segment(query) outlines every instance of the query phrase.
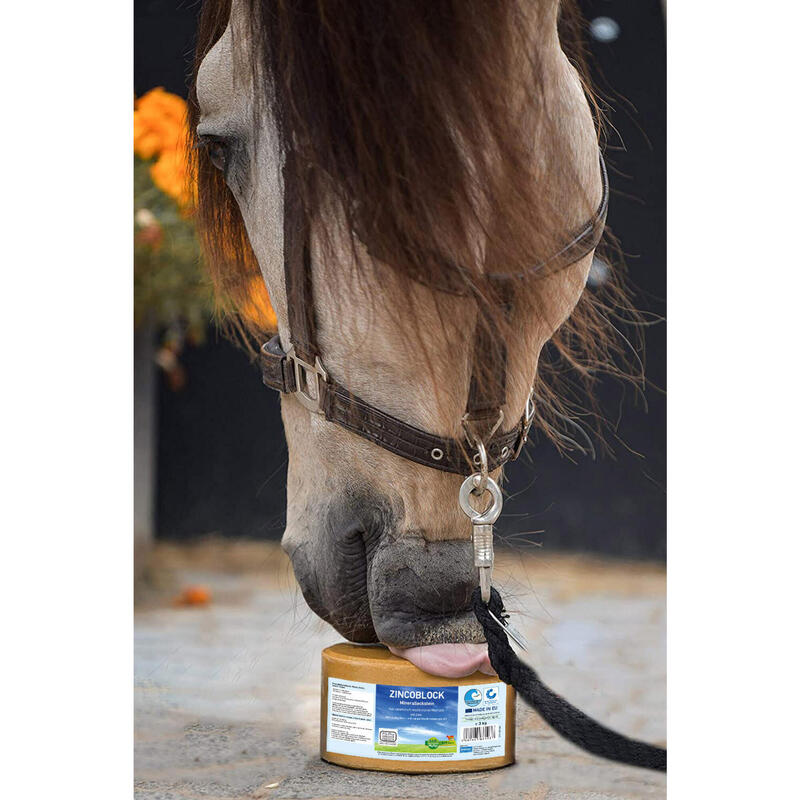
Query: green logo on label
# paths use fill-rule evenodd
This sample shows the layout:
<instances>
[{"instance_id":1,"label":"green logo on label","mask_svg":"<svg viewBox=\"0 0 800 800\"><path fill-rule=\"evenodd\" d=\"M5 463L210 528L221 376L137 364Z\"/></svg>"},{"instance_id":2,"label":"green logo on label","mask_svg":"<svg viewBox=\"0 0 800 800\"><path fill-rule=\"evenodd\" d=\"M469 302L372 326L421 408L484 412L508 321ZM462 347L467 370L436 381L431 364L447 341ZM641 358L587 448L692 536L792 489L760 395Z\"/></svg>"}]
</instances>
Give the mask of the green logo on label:
<instances>
[{"instance_id":1,"label":"green logo on label","mask_svg":"<svg viewBox=\"0 0 800 800\"><path fill-rule=\"evenodd\" d=\"M432 750L437 749L440 744L440 742L436 737L432 737L425 741L425 745Z\"/></svg>"}]
</instances>

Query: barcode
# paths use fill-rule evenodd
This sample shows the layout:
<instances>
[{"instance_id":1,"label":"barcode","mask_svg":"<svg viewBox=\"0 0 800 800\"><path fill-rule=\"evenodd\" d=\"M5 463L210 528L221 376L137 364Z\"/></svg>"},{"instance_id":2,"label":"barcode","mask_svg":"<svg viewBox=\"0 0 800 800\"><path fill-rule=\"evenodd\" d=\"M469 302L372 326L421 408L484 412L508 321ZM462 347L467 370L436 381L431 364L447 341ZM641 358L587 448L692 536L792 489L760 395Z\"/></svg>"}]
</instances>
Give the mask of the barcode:
<instances>
[{"instance_id":1,"label":"barcode","mask_svg":"<svg viewBox=\"0 0 800 800\"><path fill-rule=\"evenodd\" d=\"M477 741L492 739L497 738L497 725L487 725L483 726L469 727L462 728L462 733L461 738L462 742Z\"/></svg>"}]
</instances>

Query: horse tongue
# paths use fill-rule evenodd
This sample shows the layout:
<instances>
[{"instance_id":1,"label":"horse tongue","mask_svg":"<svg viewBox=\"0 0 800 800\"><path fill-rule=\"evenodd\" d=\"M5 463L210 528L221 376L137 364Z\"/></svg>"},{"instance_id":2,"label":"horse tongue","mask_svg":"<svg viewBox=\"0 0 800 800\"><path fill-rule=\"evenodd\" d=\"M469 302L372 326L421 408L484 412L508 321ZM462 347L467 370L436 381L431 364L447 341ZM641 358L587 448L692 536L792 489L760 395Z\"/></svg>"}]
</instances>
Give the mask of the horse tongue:
<instances>
[{"instance_id":1,"label":"horse tongue","mask_svg":"<svg viewBox=\"0 0 800 800\"><path fill-rule=\"evenodd\" d=\"M490 663L486 644L460 643L447 643L406 648L401 648L387 645L392 653L408 660L427 673L448 678L457 678L467 676L479 670L490 675L496 674Z\"/></svg>"}]
</instances>

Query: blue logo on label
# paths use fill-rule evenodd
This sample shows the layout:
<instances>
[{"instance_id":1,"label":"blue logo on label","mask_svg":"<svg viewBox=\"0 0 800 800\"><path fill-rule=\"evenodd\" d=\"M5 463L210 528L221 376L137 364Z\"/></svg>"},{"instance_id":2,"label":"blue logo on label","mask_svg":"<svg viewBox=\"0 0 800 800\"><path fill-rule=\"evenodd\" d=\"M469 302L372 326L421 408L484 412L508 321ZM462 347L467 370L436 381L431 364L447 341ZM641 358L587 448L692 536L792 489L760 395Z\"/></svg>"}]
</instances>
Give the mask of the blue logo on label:
<instances>
[{"instance_id":1,"label":"blue logo on label","mask_svg":"<svg viewBox=\"0 0 800 800\"><path fill-rule=\"evenodd\" d=\"M495 700L497 697L497 689L493 687L488 689L487 688L486 695L487 700Z\"/></svg>"},{"instance_id":2,"label":"blue logo on label","mask_svg":"<svg viewBox=\"0 0 800 800\"><path fill-rule=\"evenodd\" d=\"M473 688L466 692L464 698L466 704L470 706L476 706L481 702L482 698L482 694L480 690L476 688Z\"/></svg>"},{"instance_id":3,"label":"blue logo on label","mask_svg":"<svg viewBox=\"0 0 800 800\"><path fill-rule=\"evenodd\" d=\"M464 753L472 753L473 751L473 747L471 746L465 746L461 745L459 749L459 752Z\"/></svg>"}]
</instances>

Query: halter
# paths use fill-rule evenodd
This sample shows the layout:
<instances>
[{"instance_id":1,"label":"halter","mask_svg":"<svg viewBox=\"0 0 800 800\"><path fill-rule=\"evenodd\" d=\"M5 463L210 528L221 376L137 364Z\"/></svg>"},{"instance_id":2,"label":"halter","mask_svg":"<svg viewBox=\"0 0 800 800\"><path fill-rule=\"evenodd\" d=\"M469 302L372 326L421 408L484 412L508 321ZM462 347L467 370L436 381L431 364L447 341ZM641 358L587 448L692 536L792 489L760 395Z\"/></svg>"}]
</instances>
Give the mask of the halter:
<instances>
[{"instance_id":1,"label":"halter","mask_svg":"<svg viewBox=\"0 0 800 800\"><path fill-rule=\"evenodd\" d=\"M284 163L284 264L290 347L284 351L277 335L263 345L259 355L264 384L285 394L292 394L310 411L406 459L440 471L468 475L460 486L459 505L472 522L473 555L480 582L472 597L473 610L484 630L491 662L501 680L514 686L523 698L560 734L591 753L620 762L666 771L666 750L616 733L584 714L542 683L537 674L517 657L509 644L508 637L525 649L525 641L510 623L499 594L491 585L493 562L493 525L502 510L502 493L489 473L519 456L528 436L535 412L532 387L521 419L511 429L501 432L506 394L507 355L505 346L496 342L479 315L473 342L473 364L467 404L462 421L465 437L458 439L437 436L409 424L364 401L337 382L324 366L316 340L308 225L294 180L295 156L289 152ZM566 267L582 259L598 245L605 224L609 190L607 171L601 154L602 200L593 217L554 256L528 269L524 275L493 273L486 278L497 291L506 321L510 320L513 282L547 267ZM489 366L488 380L479 381L476 368L479 363ZM489 503L482 511L474 507L473 498L479 501L488 490Z\"/></svg>"},{"instance_id":2,"label":"halter","mask_svg":"<svg viewBox=\"0 0 800 800\"><path fill-rule=\"evenodd\" d=\"M284 163L284 267L290 347L284 352L278 334L260 348L260 362L263 384L284 394L293 394L307 409L403 458L437 470L458 474L469 474L477 467L482 468L481 491L486 488L486 475L519 456L527 440L534 415L533 393L531 389L522 418L509 430L501 431L506 394L507 353L504 345L495 343L490 330L479 319L473 342L473 364L467 404L463 418L464 437L460 439L439 436L420 429L368 403L337 382L324 366L316 338L308 222L304 215L295 180L295 156L289 152ZM511 287L514 281L546 268L562 268L579 261L596 247L602 235L607 211L609 188L606 168L601 154L600 163L603 186L601 203L592 218L554 255L530 268L525 274L491 273L486 277L501 299L503 313L508 321L512 308ZM488 380L479 381L476 369L479 362L488 365Z\"/></svg>"}]
</instances>

